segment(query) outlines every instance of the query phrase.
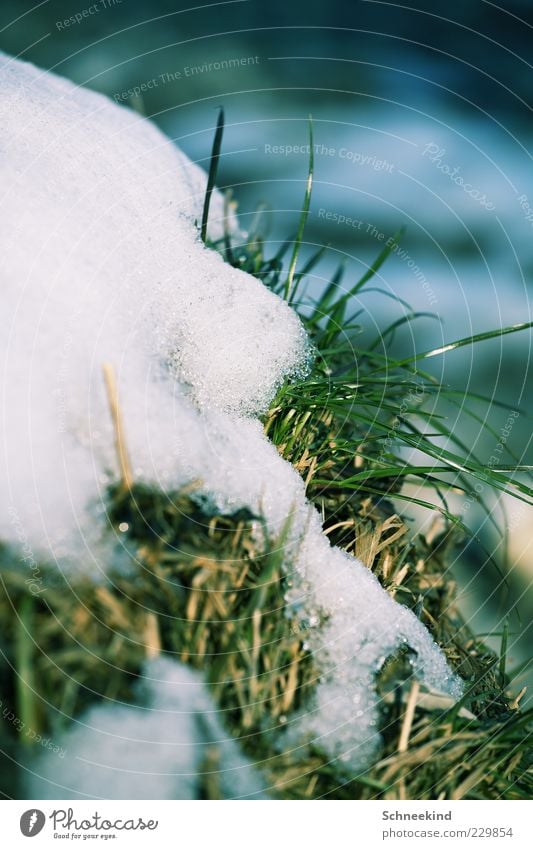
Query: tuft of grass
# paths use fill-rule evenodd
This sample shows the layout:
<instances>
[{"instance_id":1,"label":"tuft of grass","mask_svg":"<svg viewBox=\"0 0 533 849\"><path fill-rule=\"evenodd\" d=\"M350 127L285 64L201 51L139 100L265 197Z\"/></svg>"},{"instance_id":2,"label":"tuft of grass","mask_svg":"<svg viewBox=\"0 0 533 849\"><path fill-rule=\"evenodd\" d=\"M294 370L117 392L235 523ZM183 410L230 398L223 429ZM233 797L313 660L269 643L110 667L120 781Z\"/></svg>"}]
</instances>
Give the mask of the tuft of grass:
<instances>
[{"instance_id":1,"label":"tuft of grass","mask_svg":"<svg viewBox=\"0 0 533 849\"><path fill-rule=\"evenodd\" d=\"M401 325L429 316L412 310L393 322L365 349L357 345L360 311L348 314L355 297L376 289L367 286L398 244L404 228L389 238L374 262L358 280L344 285L345 265L343 260L318 299L295 296L299 285L315 268L325 252L323 245L296 271L310 204L314 168L311 118L310 123L310 158L301 214L289 265L289 273L285 279L283 258L291 246L291 240L285 241L271 258L266 257L265 239L254 226L245 241L235 244L227 216L223 238L205 241L207 245L221 252L229 263L256 276L277 295L285 298L298 313L318 354L312 374L298 384L286 383L280 390L267 416L266 427L269 436L295 466L314 457L313 476L315 485L338 489L346 494L353 491L379 497L384 491L436 510L465 533L470 531L446 506L445 492L461 492L479 503L491 521L492 505L473 488L478 480L488 485L489 489L506 492L527 503L533 505L533 488L516 479L517 474L532 468L518 464L498 467L484 465L447 425L446 420L435 408L435 398L466 408L466 415L476 416L469 408L476 401L495 402L468 391L462 392L441 384L422 367L426 360L460 348L533 328L533 322L498 328L453 341L441 347L401 358L393 357L388 350L389 339ZM440 505L400 493L401 484L411 481L437 494ZM427 462L418 465L404 460L401 449L417 450ZM213 158L218 162L223 130L223 122ZM491 426L478 416L479 425L491 433ZM326 441L323 431L330 425Z\"/></svg>"},{"instance_id":2,"label":"tuft of grass","mask_svg":"<svg viewBox=\"0 0 533 849\"><path fill-rule=\"evenodd\" d=\"M319 675L306 645L306 624L286 618L284 597L288 585L281 557L283 540L271 540L260 549L250 527L255 518L246 511L224 516L208 516L191 493L158 493L136 484L127 492L119 484L109 492L109 520L116 527L128 525L127 542L132 555L129 573L110 571L108 583L96 584L81 575L63 583L53 567L42 569L45 592L32 601L32 688L34 709L42 718L42 731L56 741L62 727L97 700L131 701L134 684L144 658L153 648L153 620L156 624L161 651L204 671L219 706L224 724L269 779L273 795L282 798L496 798L529 798L533 789L532 761L526 745L533 718L531 711L521 712L500 657L488 651L461 621L453 605L454 585L444 574L454 533L437 527L428 537L412 537L400 516L385 516L371 499L361 499L350 528L330 527L330 536L364 559L390 593L417 612L468 685L460 705L420 692L406 746L400 747L412 680L406 658L391 658L378 678L383 701L381 727L384 743L380 760L361 775L349 775L341 762L330 759L314 744L283 748L283 730L298 720L298 711L306 708ZM7 669L18 669L19 612L28 600L28 588L5 552L0 597L0 614L5 629L2 649ZM3 705L16 705L16 675L4 682ZM14 726L3 724L1 744L4 751L21 735ZM209 799L218 797L216 775L210 766L203 792ZM12 795L13 770L3 777L3 792Z\"/></svg>"},{"instance_id":3,"label":"tuft of grass","mask_svg":"<svg viewBox=\"0 0 533 849\"><path fill-rule=\"evenodd\" d=\"M317 351L314 368L307 378L295 384L288 382L281 388L266 417L265 430L282 455L300 471L306 480L308 498L321 509L328 499L336 515L343 519L343 506L366 495L378 500L390 498L441 513L446 522L473 539L499 572L499 563L448 505L447 493L460 494L479 505L487 521L498 532L503 547L506 543L505 531L495 519L491 494L503 491L532 506L533 489L516 476L532 469L519 463L497 466L484 464L474 451L461 440L439 410L443 403L459 408L493 436L497 436L489 422L474 411L478 403L512 408L468 390L462 392L439 382L423 368L426 360L460 348L532 328L533 322L499 328L454 341L441 347L406 357L392 357L387 345L400 326L435 315L415 312L403 301L402 305L410 311L386 327L367 347L358 346L360 309L350 313L350 306L367 292L389 293L368 285L399 242L403 228L388 239L378 256L361 277L349 285L343 282L346 270L343 260L317 300L302 294L297 301L294 296L299 286L316 267L327 248L321 246L297 271L296 267L310 200L314 164L311 156L298 234L295 239L290 265L293 274L285 279L283 259L292 242L286 240L272 257L266 256L266 238L254 227L245 242L234 243L227 217L223 237L206 243L222 253L231 264L256 276L277 295L286 298L298 313ZM479 491L477 481L487 485Z\"/></svg>"}]
</instances>

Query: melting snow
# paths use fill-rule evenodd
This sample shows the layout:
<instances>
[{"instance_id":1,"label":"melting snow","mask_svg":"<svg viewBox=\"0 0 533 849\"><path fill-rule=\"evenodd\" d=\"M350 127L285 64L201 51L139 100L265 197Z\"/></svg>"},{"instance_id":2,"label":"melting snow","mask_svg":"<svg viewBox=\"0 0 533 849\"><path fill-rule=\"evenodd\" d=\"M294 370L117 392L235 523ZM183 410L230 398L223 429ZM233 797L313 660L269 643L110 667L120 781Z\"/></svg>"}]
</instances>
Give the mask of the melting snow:
<instances>
[{"instance_id":1,"label":"melting snow","mask_svg":"<svg viewBox=\"0 0 533 849\"><path fill-rule=\"evenodd\" d=\"M112 427L102 379L102 363L114 364L134 477L169 490L198 477L205 492L222 511L244 506L263 514L273 535L292 517L286 564L306 622L325 612L326 626L310 628L307 640L323 671L310 712L291 725L316 737L332 756L342 756L353 769L365 767L379 742L374 676L385 658L401 644L416 650L415 671L427 684L457 697L462 687L426 630L412 613L391 599L364 565L331 546L322 533L319 515L306 499L302 480L265 437L258 418L287 376L298 377L309 365L309 343L293 310L252 277L232 268L200 243L195 223L200 217L206 176L148 121L86 89L8 57L0 55L2 208L1 244L3 332L1 340L3 441L0 459L0 537L22 545L32 558L43 554L63 568L75 564L93 574L104 571L109 552L98 517L107 484L117 476ZM219 196L213 210L215 228L223 213Z\"/></svg>"},{"instance_id":2,"label":"melting snow","mask_svg":"<svg viewBox=\"0 0 533 849\"><path fill-rule=\"evenodd\" d=\"M216 709L198 673L183 665L163 658L147 661L143 673L142 704L131 706L102 703L92 708L64 734L61 742L65 755L58 766L57 756L48 753L33 764L28 786L32 799L78 799L89 798L112 799L198 799L203 781L215 782L222 799L265 798L264 787L258 774L242 755L235 740L227 737L220 724Z\"/></svg>"}]
</instances>

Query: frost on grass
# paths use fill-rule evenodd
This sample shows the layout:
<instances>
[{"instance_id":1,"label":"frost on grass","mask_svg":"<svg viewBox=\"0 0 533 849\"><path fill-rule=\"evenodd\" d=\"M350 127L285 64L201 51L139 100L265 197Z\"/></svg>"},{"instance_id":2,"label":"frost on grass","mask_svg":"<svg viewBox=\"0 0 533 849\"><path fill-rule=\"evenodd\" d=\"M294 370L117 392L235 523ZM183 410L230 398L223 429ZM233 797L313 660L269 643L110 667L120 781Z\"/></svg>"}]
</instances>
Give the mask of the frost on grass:
<instances>
[{"instance_id":1,"label":"frost on grass","mask_svg":"<svg viewBox=\"0 0 533 849\"><path fill-rule=\"evenodd\" d=\"M216 709L199 674L183 664L159 658L146 662L141 680L142 688L138 705L100 704L89 710L63 735L62 744L65 755L58 770L57 757L44 756L32 765L28 789L32 799L64 799L98 798L103 799L194 799L201 797L203 784L213 784L221 798L265 798L264 787L259 775L242 755L235 740L228 738L219 721Z\"/></svg>"},{"instance_id":2,"label":"frost on grass","mask_svg":"<svg viewBox=\"0 0 533 849\"><path fill-rule=\"evenodd\" d=\"M297 739L306 731L330 754L343 757L354 770L367 764L378 742L375 675L388 655L404 644L416 651L415 671L429 685L457 696L461 688L434 642L413 614L392 600L361 562L331 547L322 533L319 515L306 500L303 481L265 437L258 418L284 380L306 372L310 346L298 317L255 278L232 268L200 242L195 222L200 218L206 176L148 121L94 93L5 56L0 59L2 167L2 244L4 333L2 337L3 437L1 461L0 536L56 561L61 569L75 565L94 575L104 571L111 552L103 534L106 487L117 475L112 427L102 381L102 364L109 361L115 369L135 479L166 490L198 478L211 505L226 512L244 506L265 518L271 538L291 527L284 542L286 571L292 584L287 596L288 611L300 618L323 675L307 714L296 721ZM220 231L221 201L215 196L213 223Z\"/></svg>"}]
</instances>

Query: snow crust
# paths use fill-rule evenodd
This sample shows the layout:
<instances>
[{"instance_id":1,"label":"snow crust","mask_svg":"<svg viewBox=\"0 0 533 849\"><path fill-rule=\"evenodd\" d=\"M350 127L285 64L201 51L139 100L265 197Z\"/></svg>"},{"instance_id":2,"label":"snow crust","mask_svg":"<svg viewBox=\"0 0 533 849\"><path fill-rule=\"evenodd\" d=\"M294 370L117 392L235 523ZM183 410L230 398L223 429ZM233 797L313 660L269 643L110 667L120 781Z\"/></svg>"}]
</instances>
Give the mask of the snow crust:
<instances>
[{"instance_id":1,"label":"snow crust","mask_svg":"<svg viewBox=\"0 0 533 849\"><path fill-rule=\"evenodd\" d=\"M375 674L389 654L406 644L417 653L412 667L427 685L458 697L462 686L426 630L413 614L390 598L364 564L332 547L322 533L319 513L306 501L303 481L266 438L258 418L287 376L298 378L308 367L311 347L294 311L253 277L231 267L199 241L195 223L200 217L206 175L150 122L96 94L19 61L0 55L1 241L3 333L0 342L2 377L2 441L0 459L0 537L19 546L22 570L41 555L56 561L60 569L80 568L95 576L104 573L111 553L103 529L105 487L118 476L113 430L102 378L102 363L111 362L116 372L127 441L135 478L168 490L197 479L213 505L224 511L246 506L265 518L271 535L279 534L291 517L285 567L292 582L286 605L299 619L323 673L314 702L292 725L287 738L299 746L307 734L353 769L365 768L379 743ZM214 226L220 228L222 201L215 197Z\"/></svg>"}]
</instances>

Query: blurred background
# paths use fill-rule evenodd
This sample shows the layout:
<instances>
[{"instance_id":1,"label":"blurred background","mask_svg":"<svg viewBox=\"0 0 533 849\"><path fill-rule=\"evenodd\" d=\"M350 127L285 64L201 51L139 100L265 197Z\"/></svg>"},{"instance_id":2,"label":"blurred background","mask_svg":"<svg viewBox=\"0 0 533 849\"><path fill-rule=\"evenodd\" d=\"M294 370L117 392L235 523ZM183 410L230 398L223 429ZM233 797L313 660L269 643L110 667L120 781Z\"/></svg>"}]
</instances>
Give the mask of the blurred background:
<instances>
[{"instance_id":1,"label":"blurred background","mask_svg":"<svg viewBox=\"0 0 533 849\"><path fill-rule=\"evenodd\" d=\"M533 264L532 61L533 5L525 0L508 0L504 9L483 0L444 5L412 0L407 5L377 0L328 1L236 0L194 6L174 0L95 0L49 0L36 4L4 0L0 12L1 48L145 112L195 160L207 167L219 105L226 109L226 129L218 182L233 189L243 228L249 228L256 205L264 203L273 253L296 229L308 169L308 115L314 117L315 181L306 237L306 251L328 242L332 245L312 283L318 289L342 256L348 261L347 281L362 273L401 225L406 228L399 247L380 270L377 285L393 298L374 291L361 298L362 344L409 309L435 314L403 329L388 348L408 355L475 333L529 320ZM443 382L489 397L473 406L477 415L491 424L492 434L459 407L446 410L460 438L486 463L505 434L502 462L532 463L530 415L533 411L530 368L531 333L527 331L451 352L428 361L428 368ZM532 511L507 499L509 556L505 563L504 546L477 506L458 496L453 507L508 571L506 587L478 544L469 544L459 552L455 569L460 585L461 605L476 630L491 633L497 646L504 621L509 620L511 664L530 656L531 584L533 576ZM505 401L517 414L508 426L509 412L498 404Z\"/></svg>"}]
</instances>

